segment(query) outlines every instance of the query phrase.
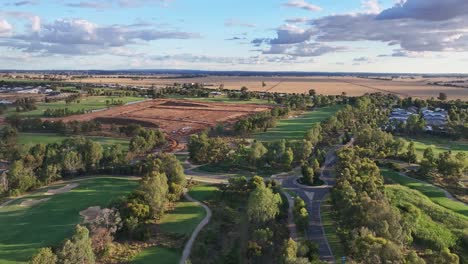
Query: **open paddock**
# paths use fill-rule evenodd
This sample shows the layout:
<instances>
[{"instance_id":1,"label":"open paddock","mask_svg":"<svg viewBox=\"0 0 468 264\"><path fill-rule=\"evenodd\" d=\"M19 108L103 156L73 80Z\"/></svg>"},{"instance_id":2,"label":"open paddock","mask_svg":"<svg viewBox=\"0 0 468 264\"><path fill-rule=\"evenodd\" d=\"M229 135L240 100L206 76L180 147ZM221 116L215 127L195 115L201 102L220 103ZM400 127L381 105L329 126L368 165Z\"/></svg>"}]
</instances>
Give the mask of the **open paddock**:
<instances>
[{"instance_id":1,"label":"open paddock","mask_svg":"<svg viewBox=\"0 0 468 264\"><path fill-rule=\"evenodd\" d=\"M307 93L311 89L315 89L318 94L331 95L339 95L344 92L350 96L359 96L368 93L382 92L383 93L391 93L403 97L411 96L417 98L436 98L440 92L446 93L449 99L457 99L468 100L468 89L464 88L437 86L429 84L437 79L427 78L396 78L392 80L361 78L349 76L311 76L307 77L265 76L207 76L191 78L145 78L141 79L129 78L114 78L110 76L106 78L89 78L81 80L82 83L134 85L145 86L150 87L154 85L162 87L166 86L170 86L176 83L202 83L208 88L217 88L223 85L225 89L239 90L243 85L252 91L288 93Z\"/></svg>"},{"instance_id":2,"label":"open paddock","mask_svg":"<svg viewBox=\"0 0 468 264\"><path fill-rule=\"evenodd\" d=\"M221 123L226 124L230 124L243 117L257 113L270 110L272 106L268 105L250 104L214 103L208 103L185 100L163 99L157 99L113 108L93 113L72 116L61 118L64 122L98 120L104 123L111 122L119 124L128 123L136 123L151 127L158 127L170 135L179 136L185 136L217 125Z\"/></svg>"}]
</instances>

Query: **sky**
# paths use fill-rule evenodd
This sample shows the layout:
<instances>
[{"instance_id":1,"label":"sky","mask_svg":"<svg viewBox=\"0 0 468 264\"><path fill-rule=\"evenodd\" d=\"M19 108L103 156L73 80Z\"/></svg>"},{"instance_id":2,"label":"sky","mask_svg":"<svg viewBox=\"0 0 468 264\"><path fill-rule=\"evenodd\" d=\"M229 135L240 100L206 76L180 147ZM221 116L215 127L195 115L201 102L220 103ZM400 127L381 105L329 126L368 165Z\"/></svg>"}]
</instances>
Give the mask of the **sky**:
<instances>
[{"instance_id":1,"label":"sky","mask_svg":"<svg viewBox=\"0 0 468 264\"><path fill-rule=\"evenodd\" d=\"M468 0L245 0L0 0L0 69L42 70L129 69L176 69L334 72L456 73L468 73Z\"/></svg>"}]
</instances>

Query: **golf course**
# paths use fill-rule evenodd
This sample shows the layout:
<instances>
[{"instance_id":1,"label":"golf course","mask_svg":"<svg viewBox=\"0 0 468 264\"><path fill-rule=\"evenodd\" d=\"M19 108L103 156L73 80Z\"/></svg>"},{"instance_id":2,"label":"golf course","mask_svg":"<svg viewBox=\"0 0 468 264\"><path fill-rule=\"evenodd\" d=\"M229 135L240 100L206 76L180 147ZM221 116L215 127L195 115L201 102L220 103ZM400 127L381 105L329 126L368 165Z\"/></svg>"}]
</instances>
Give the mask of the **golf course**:
<instances>
[{"instance_id":1,"label":"golf course","mask_svg":"<svg viewBox=\"0 0 468 264\"><path fill-rule=\"evenodd\" d=\"M260 132L255 134L254 137L255 139L260 141L267 142L274 141L282 139L289 140L298 140L303 138L307 131L311 128L316 124L330 117L343 107L340 105L334 105L332 106L319 108L315 110L311 111L307 111L297 116L292 116L288 118L278 121L276 126L270 129L266 132Z\"/></svg>"},{"instance_id":2,"label":"golf course","mask_svg":"<svg viewBox=\"0 0 468 264\"><path fill-rule=\"evenodd\" d=\"M126 194L133 190L137 185L137 181L131 178L105 176L93 178L86 178L70 182L58 184L50 187L41 189L31 194L22 197L0 208L0 263L27 263L31 257L40 247L57 246L72 235L75 226L83 220L79 212L93 206L107 206L110 201ZM69 190L51 195L50 190L59 190L72 184L76 187Z\"/></svg>"}]
</instances>

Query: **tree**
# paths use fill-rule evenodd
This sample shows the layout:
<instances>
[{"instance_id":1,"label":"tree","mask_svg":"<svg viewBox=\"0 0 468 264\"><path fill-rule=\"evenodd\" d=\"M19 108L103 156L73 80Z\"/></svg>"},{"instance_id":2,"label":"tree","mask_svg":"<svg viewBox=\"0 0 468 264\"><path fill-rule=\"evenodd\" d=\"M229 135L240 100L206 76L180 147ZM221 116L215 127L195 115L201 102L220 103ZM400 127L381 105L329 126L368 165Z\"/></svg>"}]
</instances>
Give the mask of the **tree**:
<instances>
[{"instance_id":1,"label":"tree","mask_svg":"<svg viewBox=\"0 0 468 264\"><path fill-rule=\"evenodd\" d=\"M79 154L75 151L69 151L64 154L62 168L67 172L72 174L77 172L78 170L83 168L83 163L81 158Z\"/></svg>"},{"instance_id":2,"label":"tree","mask_svg":"<svg viewBox=\"0 0 468 264\"><path fill-rule=\"evenodd\" d=\"M27 191L34 187L36 184L36 178L33 172L30 168L25 167L22 160L19 160L12 163L8 172L7 177L9 185L8 188L11 195L15 196Z\"/></svg>"},{"instance_id":3,"label":"tree","mask_svg":"<svg viewBox=\"0 0 468 264\"><path fill-rule=\"evenodd\" d=\"M252 145L251 150L249 153L249 160L252 165L255 165L259 160L263 158L263 157L268 151L268 150L261 142L255 141Z\"/></svg>"},{"instance_id":4,"label":"tree","mask_svg":"<svg viewBox=\"0 0 468 264\"><path fill-rule=\"evenodd\" d=\"M261 224L274 219L279 213L279 206L281 202L281 198L279 194L274 194L272 190L268 188L263 185L259 185L250 195L248 201L247 209L247 213L249 220L255 223Z\"/></svg>"},{"instance_id":5,"label":"tree","mask_svg":"<svg viewBox=\"0 0 468 264\"><path fill-rule=\"evenodd\" d=\"M165 174L154 171L147 174L142 180L139 187L139 191L142 193L145 200L149 206L151 214L153 218L160 218L163 214L165 210L167 201L167 197L169 189L168 182L167 178Z\"/></svg>"},{"instance_id":6,"label":"tree","mask_svg":"<svg viewBox=\"0 0 468 264\"><path fill-rule=\"evenodd\" d=\"M36 255L33 256L30 262L30 264L56 264L58 260L58 258L53 252L51 249L52 248L41 248Z\"/></svg>"},{"instance_id":7,"label":"tree","mask_svg":"<svg viewBox=\"0 0 468 264\"><path fill-rule=\"evenodd\" d=\"M416 152L415 150L415 146L413 141L412 140L408 146L408 149L406 155L406 156L408 163L415 163L417 160Z\"/></svg>"},{"instance_id":8,"label":"tree","mask_svg":"<svg viewBox=\"0 0 468 264\"><path fill-rule=\"evenodd\" d=\"M314 176L314 169L307 165L303 165L302 167L301 165L302 179L302 183L309 185L313 185L314 181L315 181Z\"/></svg>"},{"instance_id":9,"label":"tree","mask_svg":"<svg viewBox=\"0 0 468 264\"><path fill-rule=\"evenodd\" d=\"M66 241L63 246L58 255L60 263L65 264L75 264L79 263L94 264L95 262L95 256L93 252L92 246L92 242L89 236L89 230L85 227L77 225L75 231L75 233L71 239Z\"/></svg>"},{"instance_id":10,"label":"tree","mask_svg":"<svg viewBox=\"0 0 468 264\"><path fill-rule=\"evenodd\" d=\"M86 170L92 170L96 168L103 156L103 150L101 144L98 143L88 139L84 144L82 154L83 152L83 162L85 166Z\"/></svg>"},{"instance_id":11,"label":"tree","mask_svg":"<svg viewBox=\"0 0 468 264\"><path fill-rule=\"evenodd\" d=\"M443 92L439 93L438 99L442 101L448 100L446 99L448 98L446 93L441 93Z\"/></svg>"},{"instance_id":12,"label":"tree","mask_svg":"<svg viewBox=\"0 0 468 264\"><path fill-rule=\"evenodd\" d=\"M292 163L294 160L294 154L291 148L287 148L285 152L283 154L282 159L282 163L284 167L289 168L290 168Z\"/></svg>"}]
</instances>

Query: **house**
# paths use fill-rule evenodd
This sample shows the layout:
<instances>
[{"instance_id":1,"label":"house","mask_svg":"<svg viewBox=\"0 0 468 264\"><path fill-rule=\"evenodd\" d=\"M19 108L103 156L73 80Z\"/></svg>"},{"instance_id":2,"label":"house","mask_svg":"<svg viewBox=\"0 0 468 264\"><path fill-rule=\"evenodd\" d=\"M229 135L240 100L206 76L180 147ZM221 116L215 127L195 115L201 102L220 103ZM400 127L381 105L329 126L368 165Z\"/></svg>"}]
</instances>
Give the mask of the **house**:
<instances>
[{"instance_id":1,"label":"house","mask_svg":"<svg viewBox=\"0 0 468 264\"><path fill-rule=\"evenodd\" d=\"M412 115L416 115L416 113L408 111L404 109L398 108L394 108L396 109L393 109L390 115L389 120L390 121L394 120L400 122L406 123L407 119Z\"/></svg>"},{"instance_id":2,"label":"house","mask_svg":"<svg viewBox=\"0 0 468 264\"><path fill-rule=\"evenodd\" d=\"M448 124L448 116L447 111L444 110L437 107L434 111L430 110L426 110L428 109L422 111L423 118L428 126L443 127Z\"/></svg>"}]
</instances>

